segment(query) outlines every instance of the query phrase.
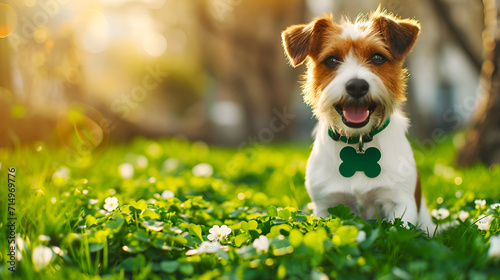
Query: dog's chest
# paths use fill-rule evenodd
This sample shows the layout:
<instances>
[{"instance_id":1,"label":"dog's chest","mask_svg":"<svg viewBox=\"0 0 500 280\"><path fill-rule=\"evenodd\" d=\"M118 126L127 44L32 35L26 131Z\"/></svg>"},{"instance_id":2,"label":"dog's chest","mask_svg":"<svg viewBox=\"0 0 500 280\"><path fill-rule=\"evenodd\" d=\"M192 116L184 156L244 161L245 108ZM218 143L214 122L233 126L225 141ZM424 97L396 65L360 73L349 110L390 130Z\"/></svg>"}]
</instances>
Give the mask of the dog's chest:
<instances>
[{"instance_id":1,"label":"dog's chest","mask_svg":"<svg viewBox=\"0 0 500 280\"><path fill-rule=\"evenodd\" d=\"M398 184L404 183L415 171L414 161L411 152L394 153L371 145L366 145L365 149L370 147L380 152L380 157L363 157L366 155L360 154L353 155L358 158L341 157L341 152L343 147L339 147L329 152L313 152L309 159L307 169L307 176L309 181L315 185L335 186L327 189L333 189L337 192L342 192L355 193L358 197L367 192L375 188L382 187L389 187Z\"/></svg>"},{"instance_id":2,"label":"dog's chest","mask_svg":"<svg viewBox=\"0 0 500 280\"><path fill-rule=\"evenodd\" d=\"M375 137L373 141L364 145L366 151L373 148L380 152L380 160L373 162L379 157L363 157L357 154L349 156L362 157L355 163L351 157L341 157L342 150L348 147L352 147L351 153L357 146L335 141L318 133L312 152L308 161L306 172L306 185L311 196L319 197L338 192L353 194L357 200L372 201L373 190L381 189L398 189L410 186L414 189L416 177L416 169L412 151L408 141L403 133L398 132L396 121L384 131ZM376 164L381 169L377 173L367 174L366 169L371 168ZM343 172L342 168L347 164L351 166L349 172Z\"/></svg>"}]
</instances>

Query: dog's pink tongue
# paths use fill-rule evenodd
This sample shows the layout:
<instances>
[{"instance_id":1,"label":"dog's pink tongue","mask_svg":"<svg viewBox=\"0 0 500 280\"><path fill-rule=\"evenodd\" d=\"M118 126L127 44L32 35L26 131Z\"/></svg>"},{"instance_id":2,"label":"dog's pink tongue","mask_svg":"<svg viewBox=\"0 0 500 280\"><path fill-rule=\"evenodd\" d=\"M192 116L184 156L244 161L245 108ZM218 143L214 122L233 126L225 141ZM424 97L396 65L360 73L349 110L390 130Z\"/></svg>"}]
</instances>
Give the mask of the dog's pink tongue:
<instances>
[{"instance_id":1,"label":"dog's pink tongue","mask_svg":"<svg viewBox=\"0 0 500 280\"><path fill-rule=\"evenodd\" d=\"M356 106L348 105L343 107L343 114L346 120L351 123L361 123L365 121L369 117L369 113L368 106Z\"/></svg>"}]
</instances>

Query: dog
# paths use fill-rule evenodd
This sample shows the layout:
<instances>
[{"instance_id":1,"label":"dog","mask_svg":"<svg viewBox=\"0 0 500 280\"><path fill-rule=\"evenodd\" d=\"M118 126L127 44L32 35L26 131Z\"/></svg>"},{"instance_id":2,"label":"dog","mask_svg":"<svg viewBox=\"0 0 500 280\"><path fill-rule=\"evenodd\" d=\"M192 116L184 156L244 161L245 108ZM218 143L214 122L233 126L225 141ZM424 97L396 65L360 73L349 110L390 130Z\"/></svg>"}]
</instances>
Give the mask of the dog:
<instances>
[{"instance_id":1,"label":"dog","mask_svg":"<svg viewBox=\"0 0 500 280\"><path fill-rule=\"evenodd\" d=\"M345 19L340 23L334 23L332 15L317 18L308 24L292 25L282 32L282 43L290 64L294 67L306 63L307 71L304 77L303 92L304 101L311 107L318 123L313 133L315 139L310 157L307 162L305 182L307 191L314 205L314 215L325 218L329 216L328 208L342 204L349 207L353 213L366 219L384 218L392 222L399 217L406 227L410 223L432 234L436 227L432 220L425 202L421 195L420 182L412 150L406 135L409 121L402 112L401 107L405 100L408 73L402 64L415 43L421 30L419 22L413 19L402 19L379 9L366 16L361 16L354 22Z\"/></svg>"}]
</instances>

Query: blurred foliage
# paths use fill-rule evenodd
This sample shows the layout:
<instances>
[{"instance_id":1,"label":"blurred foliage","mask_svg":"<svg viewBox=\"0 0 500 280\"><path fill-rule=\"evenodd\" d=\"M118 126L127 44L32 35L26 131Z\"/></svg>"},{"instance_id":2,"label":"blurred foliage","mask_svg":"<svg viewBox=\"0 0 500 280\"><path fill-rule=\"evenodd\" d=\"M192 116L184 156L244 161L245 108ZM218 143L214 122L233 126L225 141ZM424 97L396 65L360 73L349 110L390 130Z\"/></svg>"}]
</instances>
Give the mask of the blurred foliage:
<instances>
[{"instance_id":1,"label":"blurred foliage","mask_svg":"<svg viewBox=\"0 0 500 280\"><path fill-rule=\"evenodd\" d=\"M287 64L280 41L280 33L288 26L309 21L313 17L332 11L336 22L344 15L352 18L375 9L380 4L395 14L420 20L423 31L414 50L406 62L412 75L408 89L409 100L407 110L412 118L419 120L410 130L422 137L438 126L445 130L462 128L474 110L475 93L478 83L477 74L452 37L463 38L476 58L480 55L482 46L481 33L483 27L481 2L463 0L445 1L452 18L460 19L455 22L461 36L451 36L446 23L440 13L432 13L431 1L389 0L338 1L286 0L263 1L208 0L188 1L166 0L91 0L85 1L33 0L19 1L7 0L0 7L0 116L0 146L41 141L53 143L72 141L61 137L56 130L67 123L62 117L76 104L91 107L102 115L99 121L90 116L98 125L104 121L110 129L109 140L128 141L139 135L152 138L185 135L188 139L235 146L269 128L276 111L286 110L298 116L273 136L273 140L308 140L313 122L309 108L300 100L299 75L305 67L293 69Z\"/></svg>"}]
</instances>

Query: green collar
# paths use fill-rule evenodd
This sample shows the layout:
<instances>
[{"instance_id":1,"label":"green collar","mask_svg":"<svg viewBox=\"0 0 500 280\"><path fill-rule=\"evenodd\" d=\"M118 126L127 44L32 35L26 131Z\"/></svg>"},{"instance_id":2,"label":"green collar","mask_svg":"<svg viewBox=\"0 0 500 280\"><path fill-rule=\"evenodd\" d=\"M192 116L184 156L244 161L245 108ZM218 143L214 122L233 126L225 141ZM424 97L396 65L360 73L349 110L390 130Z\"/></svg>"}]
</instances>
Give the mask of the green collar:
<instances>
[{"instance_id":1,"label":"green collar","mask_svg":"<svg viewBox=\"0 0 500 280\"><path fill-rule=\"evenodd\" d=\"M356 144L360 142L359 137L353 137L347 138L346 136L342 136L337 132L333 131L329 126L328 133L328 135L335 141L341 141L348 144ZM363 142L368 142L372 141L374 136L382 131L388 126L390 122L390 118L387 118L387 120L380 127L373 130L368 134L363 136Z\"/></svg>"}]
</instances>

